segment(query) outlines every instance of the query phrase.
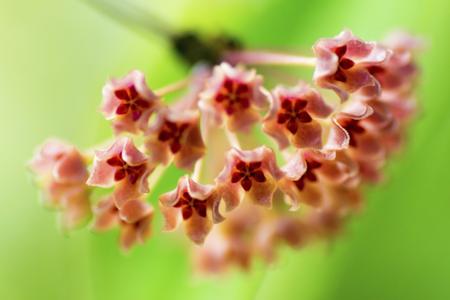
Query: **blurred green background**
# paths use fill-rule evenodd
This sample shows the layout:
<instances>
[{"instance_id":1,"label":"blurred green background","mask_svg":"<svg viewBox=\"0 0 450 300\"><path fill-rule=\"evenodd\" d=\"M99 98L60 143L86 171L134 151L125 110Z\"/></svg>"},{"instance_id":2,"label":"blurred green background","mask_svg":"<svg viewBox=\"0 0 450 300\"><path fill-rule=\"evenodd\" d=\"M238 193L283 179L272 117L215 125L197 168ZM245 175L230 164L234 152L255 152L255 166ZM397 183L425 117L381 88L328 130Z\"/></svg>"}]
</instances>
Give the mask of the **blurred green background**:
<instances>
[{"instance_id":1,"label":"blurred green background","mask_svg":"<svg viewBox=\"0 0 450 300\"><path fill-rule=\"evenodd\" d=\"M346 26L365 39L380 39L391 29L401 27L424 36L429 42L429 47L422 57L423 77L419 90L422 112L411 131L408 148L388 166L387 173L390 180L383 185L367 189L367 208L347 225L345 232L332 244L316 244L297 253L283 248L277 264L267 267L258 262L249 274L233 272L224 277L203 278L192 275L187 247L172 236L158 233L145 245L124 256L116 247L117 232L97 236L84 229L65 236L57 230L54 214L39 207L37 193L24 167L35 146L49 136L58 136L84 147L97 143L110 135L110 128L98 112L102 85L109 76L119 76L135 68L143 70L154 88L182 77L186 70L163 41L153 36L144 37L100 14L80 0L0 1L0 89L2 145L1 153L0 264L0 299L306 299L410 299L450 299L450 141L449 95L450 45L450 2L446 0L413 1L409 0L347 1L214 0L202 1L187 0L141 1L144 5L178 28L201 28L207 32L227 31L241 37L249 46L289 49L308 49L317 38L335 35ZM165 191L172 187L177 174L173 172L166 175L157 192ZM155 227L159 230L161 221L158 216Z\"/></svg>"}]
</instances>

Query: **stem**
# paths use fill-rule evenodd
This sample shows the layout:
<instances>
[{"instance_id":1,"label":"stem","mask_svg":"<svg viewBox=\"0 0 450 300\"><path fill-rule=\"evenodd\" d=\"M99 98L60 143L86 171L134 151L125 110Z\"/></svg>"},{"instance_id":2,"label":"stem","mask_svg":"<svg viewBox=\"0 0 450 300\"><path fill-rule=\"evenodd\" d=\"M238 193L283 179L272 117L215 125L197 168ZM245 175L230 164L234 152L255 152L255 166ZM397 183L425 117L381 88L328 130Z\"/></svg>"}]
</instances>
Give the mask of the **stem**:
<instances>
[{"instance_id":1,"label":"stem","mask_svg":"<svg viewBox=\"0 0 450 300\"><path fill-rule=\"evenodd\" d=\"M170 84L159 89L155 90L155 94L161 97L165 95L179 90L185 87L190 83L191 79L192 78L187 78Z\"/></svg>"},{"instance_id":2,"label":"stem","mask_svg":"<svg viewBox=\"0 0 450 300\"><path fill-rule=\"evenodd\" d=\"M260 51L230 51L225 54L225 60L229 62L234 64L238 63L253 64L280 65L308 66L312 66L312 67L316 65L316 57L308 57L293 55Z\"/></svg>"},{"instance_id":3,"label":"stem","mask_svg":"<svg viewBox=\"0 0 450 300\"><path fill-rule=\"evenodd\" d=\"M158 165L149 176L148 185L148 186L150 190L149 196L152 192L154 187L161 179L163 174L168 168L170 164L166 165Z\"/></svg>"},{"instance_id":4,"label":"stem","mask_svg":"<svg viewBox=\"0 0 450 300\"><path fill-rule=\"evenodd\" d=\"M204 158L200 158L196 163L193 171L191 175L191 179L192 179L197 182L199 182L200 178L200 175L202 170Z\"/></svg>"},{"instance_id":5,"label":"stem","mask_svg":"<svg viewBox=\"0 0 450 300\"><path fill-rule=\"evenodd\" d=\"M123 0L119 1L101 0L82 0L88 5L92 7L101 13L110 17L126 27L138 32L148 32L159 35L164 38L170 38L174 32L173 28L163 20L159 19L155 12L146 10L146 7L138 5L132 1Z\"/></svg>"},{"instance_id":6,"label":"stem","mask_svg":"<svg viewBox=\"0 0 450 300\"><path fill-rule=\"evenodd\" d=\"M224 128L226 136L232 147L239 149L241 149L241 146L239 141L237 135L226 128Z\"/></svg>"}]
</instances>

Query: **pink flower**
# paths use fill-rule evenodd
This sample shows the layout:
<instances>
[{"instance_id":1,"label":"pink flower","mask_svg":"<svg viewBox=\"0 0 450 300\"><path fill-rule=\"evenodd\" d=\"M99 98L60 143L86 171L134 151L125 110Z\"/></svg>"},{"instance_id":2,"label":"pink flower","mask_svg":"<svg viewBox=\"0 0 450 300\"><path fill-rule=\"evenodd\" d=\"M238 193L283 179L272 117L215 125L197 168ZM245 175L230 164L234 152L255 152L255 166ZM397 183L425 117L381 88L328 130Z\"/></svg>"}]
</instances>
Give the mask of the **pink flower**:
<instances>
[{"instance_id":1,"label":"pink flower","mask_svg":"<svg viewBox=\"0 0 450 300\"><path fill-rule=\"evenodd\" d=\"M250 204L244 204L230 213L226 220L214 228L211 233L207 238L203 246L196 251L196 265L200 270L208 272L220 272L225 270L229 265L234 264L247 271L251 264L251 259L256 251L256 236L263 221L263 213L261 207Z\"/></svg>"},{"instance_id":2,"label":"pink flower","mask_svg":"<svg viewBox=\"0 0 450 300\"><path fill-rule=\"evenodd\" d=\"M87 182L88 185L102 187L106 188L115 186L114 194L117 207L122 207L125 202L134 198L138 198L143 194L149 192L147 179L152 170L149 165L147 157L135 147L131 139L127 137L123 137L117 139L108 149L95 152L95 157L93 169Z\"/></svg>"},{"instance_id":3,"label":"pink flower","mask_svg":"<svg viewBox=\"0 0 450 300\"><path fill-rule=\"evenodd\" d=\"M314 74L314 80L320 87L332 89L337 93L342 100L346 100L350 93L358 91L362 95L366 97L371 98L378 96L381 92L379 83L369 72L368 68L379 65L388 59L390 52L375 42L365 42L355 37L350 30L345 30L334 38L321 39L314 45L313 49L317 58L316 68Z\"/></svg>"},{"instance_id":4,"label":"pink flower","mask_svg":"<svg viewBox=\"0 0 450 300\"><path fill-rule=\"evenodd\" d=\"M362 159L362 158L369 159L384 157L384 150L381 141L376 132L372 131L363 118L362 119L354 116L344 115L342 114L337 116L336 120L339 125L348 134L349 138L349 142L350 152Z\"/></svg>"},{"instance_id":5,"label":"pink flower","mask_svg":"<svg viewBox=\"0 0 450 300\"><path fill-rule=\"evenodd\" d=\"M134 199L127 202L119 209L115 204L114 197L109 196L98 203L94 209L95 217L93 229L100 232L108 230L116 226L120 226L120 243L121 247L124 251L128 251L133 246L137 243L143 244L151 235L151 227L150 227L153 216L153 209L151 205L142 200Z\"/></svg>"},{"instance_id":6,"label":"pink flower","mask_svg":"<svg viewBox=\"0 0 450 300\"><path fill-rule=\"evenodd\" d=\"M241 150L233 148L227 153L225 165L223 169L216 179L216 183L226 204L228 210L235 208L241 201L244 191L249 199L258 204L269 207L272 205L272 198L276 188L276 183L283 173L277 168L274 152L269 148L263 146L252 150Z\"/></svg>"},{"instance_id":7,"label":"pink flower","mask_svg":"<svg viewBox=\"0 0 450 300\"><path fill-rule=\"evenodd\" d=\"M165 218L165 230L170 231L176 229L181 221L183 221L186 234L191 240L197 244L202 244L212 227L213 223L221 222L223 219L219 212L220 196L213 185L201 185L186 175L179 180L176 189L161 196L160 203L161 210Z\"/></svg>"},{"instance_id":8,"label":"pink flower","mask_svg":"<svg viewBox=\"0 0 450 300\"><path fill-rule=\"evenodd\" d=\"M280 86L275 89L272 94L270 111L264 120L263 130L277 140L281 149L285 148L290 144L300 148L320 148L322 145L322 127L314 118L326 118L331 114L332 108L324 101L319 93L315 90L303 83L299 83L298 85L292 88L287 88Z\"/></svg>"},{"instance_id":9,"label":"pink flower","mask_svg":"<svg viewBox=\"0 0 450 300\"><path fill-rule=\"evenodd\" d=\"M167 164L173 156L175 166L186 169L191 169L197 160L203 156L205 152L205 146L202 139L199 124L199 116L198 111L163 109L159 113L155 122L149 129L146 134L146 140L145 144L146 148L151 155L151 160L155 163L160 163Z\"/></svg>"},{"instance_id":10,"label":"pink flower","mask_svg":"<svg viewBox=\"0 0 450 300\"><path fill-rule=\"evenodd\" d=\"M418 39L411 36L403 32L393 32L386 40L384 44L392 50L392 55L380 65L373 66L368 68L369 71L380 83L384 93L389 93L403 91L409 91L414 83L414 80L418 73L418 69L414 57L414 52L422 47L422 42Z\"/></svg>"},{"instance_id":11,"label":"pink flower","mask_svg":"<svg viewBox=\"0 0 450 300\"><path fill-rule=\"evenodd\" d=\"M31 170L36 174L38 184L42 185L46 205L58 209L62 211L62 220L64 228L70 229L79 225L90 216L89 192L85 183L88 175L84 159L75 147L58 140L47 140L36 152L30 163Z\"/></svg>"},{"instance_id":12,"label":"pink flower","mask_svg":"<svg viewBox=\"0 0 450 300\"><path fill-rule=\"evenodd\" d=\"M221 125L226 118L226 125L229 130L234 131L244 131L249 129L251 125L260 119L257 109L265 104L265 97L261 91L262 77L256 74L255 70L247 71L241 67L233 67L226 63L222 63L214 68L214 73L207 83L206 89L201 95L201 99L199 103L200 109L215 123Z\"/></svg>"},{"instance_id":13,"label":"pink flower","mask_svg":"<svg viewBox=\"0 0 450 300\"><path fill-rule=\"evenodd\" d=\"M144 131L147 127L147 123L152 113L159 105L159 98L150 90L146 84L144 75L139 71L133 71L124 77L119 79L112 79L103 87L103 96L102 111L107 120L112 120L115 132L119 133L124 131L134 133L140 130Z\"/></svg>"},{"instance_id":14,"label":"pink flower","mask_svg":"<svg viewBox=\"0 0 450 300\"><path fill-rule=\"evenodd\" d=\"M328 136L327 141L323 148L324 150L331 151L347 149L350 146L354 146L357 142L355 138L358 135L366 131L359 125L359 121L368 117L373 113L373 109L368 105L360 101L351 101L344 104L340 111L335 114L332 120L332 124Z\"/></svg>"},{"instance_id":15,"label":"pink flower","mask_svg":"<svg viewBox=\"0 0 450 300\"><path fill-rule=\"evenodd\" d=\"M283 167L284 175L279 184L279 188L287 195L286 202L291 205L291 210L297 210L301 202L316 207L322 204L323 198L323 185L332 185L353 186L359 182L358 171L358 166L345 152L341 151L331 154L322 153L317 151L309 151L299 151L290 158L288 163Z\"/></svg>"}]
</instances>

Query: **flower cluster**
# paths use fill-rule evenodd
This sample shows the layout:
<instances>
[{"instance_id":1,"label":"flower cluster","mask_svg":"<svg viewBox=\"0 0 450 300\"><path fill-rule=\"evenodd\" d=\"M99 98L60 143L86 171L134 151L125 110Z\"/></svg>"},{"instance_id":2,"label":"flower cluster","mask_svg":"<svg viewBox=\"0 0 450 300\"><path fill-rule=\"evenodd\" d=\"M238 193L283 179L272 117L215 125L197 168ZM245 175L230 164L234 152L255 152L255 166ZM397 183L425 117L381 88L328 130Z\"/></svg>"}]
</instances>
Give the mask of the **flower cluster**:
<instances>
[{"instance_id":1,"label":"flower cluster","mask_svg":"<svg viewBox=\"0 0 450 300\"><path fill-rule=\"evenodd\" d=\"M61 212L61 225L66 229L72 229L83 223L90 215L91 211L89 197L90 192L85 183L88 176L86 161L78 150L73 146L58 140L53 139L45 142L36 152L29 165L31 169L37 176L37 182L42 191L42 198L45 206L57 210Z\"/></svg>"},{"instance_id":2,"label":"flower cluster","mask_svg":"<svg viewBox=\"0 0 450 300\"><path fill-rule=\"evenodd\" d=\"M415 111L414 88L418 73L414 52L421 46L417 40L403 33L396 33L381 43L363 41L347 30L333 38L320 39L313 47L314 58L261 52L235 51L224 54L222 63L214 66L198 65L188 79L154 91L149 88L142 73L134 70L123 78L110 80L103 89L102 113L112 124L114 139L106 149L95 151L89 174L83 156L74 147L55 141L47 142L30 163L52 205L61 208L69 224L75 224L90 213L90 202L94 215L93 228L99 232L117 225L120 229L120 244L126 251L136 243L142 243L150 236L153 208L148 199L156 201L165 221L164 230L173 231L182 224L186 235L194 243L203 246L194 248L196 265L203 271L219 272L234 264L246 269L250 266L252 257L259 255L269 261L275 257L277 244L299 247L314 239L330 237L338 232L346 218L362 205L361 186L366 183L375 183L382 179L382 168L388 159L402 144L408 122ZM263 77L247 64L313 65L315 69L312 82L299 81L292 85L279 85L269 88L263 79L272 77L271 70ZM147 196L171 163L186 172L172 190L155 198ZM169 104L164 100L169 93L184 88L188 90L179 100ZM89 199L89 190L94 188L107 189L107 195L100 199Z\"/></svg>"}]
</instances>

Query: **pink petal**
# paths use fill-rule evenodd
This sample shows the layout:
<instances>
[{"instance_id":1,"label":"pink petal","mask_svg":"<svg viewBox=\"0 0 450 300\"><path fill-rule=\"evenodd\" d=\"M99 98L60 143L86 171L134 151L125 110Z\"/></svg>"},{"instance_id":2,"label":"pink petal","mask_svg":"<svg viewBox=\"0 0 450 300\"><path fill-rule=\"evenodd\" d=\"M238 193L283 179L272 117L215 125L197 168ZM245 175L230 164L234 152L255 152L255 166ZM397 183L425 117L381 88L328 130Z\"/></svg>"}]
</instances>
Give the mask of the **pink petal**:
<instances>
[{"instance_id":1,"label":"pink petal","mask_svg":"<svg viewBox=\"0 0 450 300\"><path fill-rule=\"evenodd\" d=\"M206 237L210 231L212 227L212 221L207 218L201 217L195 213L184 223L184 227L186 234L194 243L199 244L203 244Z\"/></svg>"},{"instance_id":2,"label":"pink petal","mask_svg":"<svg viewBox=\"0 0 450 300\"><path fill-rule=\"evenodd\" d=\"M187 130L189 131L186 134L186 141L179 152L175 155L174 160L174 165L179 168L190 170L192 169L194 165L200 158L204 156L206 150L201 134L199 126L194 126Z\"/></svg>"},{"instance_id":3,"label":"pink petal","mask_svg":"<svg viewBox=\"0 0 450 300\"><path fill-rule=\"evenodd\" d=\"M172 231L176 229L179 225L181 221L180 209L171 207L161 206L160 208L164 218L165 223L164 228L165 231Z\"/></svg>"},{"instance_id":4,"label":"pink petal","mask_svg":"<svg viewBox=\"0 0 450 300\"><path fill-rule=\"evenodd\" d=\"M61 158L56 164L53 170L53 175L55 179L60 182L73 183L84 183L88 175L87 172L85 163L83 159L77 150L73 149L63 156Z\"/></svg>"},{"instance_id":5,"label":"pink petal","mask_svg":"<svg viewBox=\"0 0 450 300\"><path fill-rule=\"evenodd\" d=\"M32 159L29 164L31 169L36 173L41 176L51 171L58 160L66 153L70 151L72 147L64 142L56 139L50 139L45 142L36 150L34 155Z\"/></svg>"},{"instance_id":6,"label":"pink petal","mask_svg":"<svg viewBox=\"0 0 450 300\"><path fill-rule=\"evenodd\" d=\"M137 182L133 184L128 179L119 181L116 185L116 187L113 194L114 194L115 202L120 209L127 201L139 198L144 194L149 193L148 183L147 179L151 171L147 169L143 175L139 177Z\"/></svg>"},{"instance_id":7,"label":"pink petal","mask_svg":"<svg viewBox=\"0 0 450 300\"><path fill-rule=\"evenodd\" d=\"M323 148L323 150L328 151L333 151L340 150L348 148L350 139L350 137L346 130L339 124L335 118L332 119L332 123L328 136L327 141Z\"/></svg>"},{"instance_id":8,"label":"pink petal","mask_svg":"<svg viewBox=\"0 0 450 300\"><path fill-rule=\"evenodd\" d=\"M341 110L339 114L343 117L346 117L357 120L364 119L371 115L373 113L373 109L368 105L360 101L353 101L346 103L346 104Z\"/></svg>"},{"instance_id":9,"label":"pink petal","mask_svg":"<svg viewBox=\"0 0 450 300\"><path fill-rule=\"evenodd\" d=\"M62 219L62 224L64 228L69 230L74 229L79 226L86 222L91 215L91 210L89 194L88 190L81 190L78 193L69 195L62 200L63 204Z\"/></svg>"},{"instance_id":10,"label":"pink petal","mask_svg":"<svg viewBox=\"0 0 450 300\"><path fill-rule=\"evenodd\" d=\"M139 236L133 224L124 224L121 226L120 243L121 249L126 252L130 250L138 241Z\"/></svg>"},{"instance_id":11,"label":"pink petal","mask_svg":"<svg viewBox=\"0 0 450 300\"><path fill-rule=\"evenodd\" d=\"M113 199L110 196L97 204L94 208L95 220L94 219L93 229L96 231L103 231L108 230L118 224L118 210L115 206Z\"/></svg>"},{"instance_id":12,"label":"pink petal","mask_svg":"<svg viewBox=\"0 0 450 300\"><path fill-rule=\"evenodd\" d=\"M299 124L296 134L291 137L291 142L295 147L300 148L313 148L320 149L322 146L322 129L319 123L314 121L309 123L303 123Z\"/></svg>"},{"instance_id":13,"label":"pink petal","mask_svg":"<svg viewBox=\"0 0 450 300\"><path fill-rule=\"evenodd\" d=\"M95 159L91 173L86 183L87 185L94 186L102 187L106 188L114 186L114 177L116 169L110 166L103 160Z\"/></svg>"},{"instance_id":14,"label":"pink petal","mask_svg":"<svg viewBox=\"0 0 450 300\"><path fill-rule=\"evenodd\" d=\"M122 153L122 157L125 162L129 165L131 166L135 166L140 165L146 162L147 158L145 155L136 148L132 140L128 138L126 138L126 142L124 144Z\"/></svg>"},{"instance_id":15,"label":"pink petal","mask_svg":"<svg viewBox=\"0 0 450 300\"><path fill-rule=\"evenodd\" d=\"M307 166L301 151L297 151L289 158L287 163L282 168L283 174L284 172L284 177L289 179L290 180L298 180L306 171Z\"/></svg>"},{"instance_id":16,"label":"pink petal","mask_svg":"<svg viewBox=\"0 0 450 300\"><path fill-rule=\"evenodd\" d=\"M136 222L141 219L151 214L152 214L153 210L150 204L147 203L141 200L131 200L127 202L121 207L119 214L120 218L124 221L131 224Z\"/></svg>"}]
</instances>

